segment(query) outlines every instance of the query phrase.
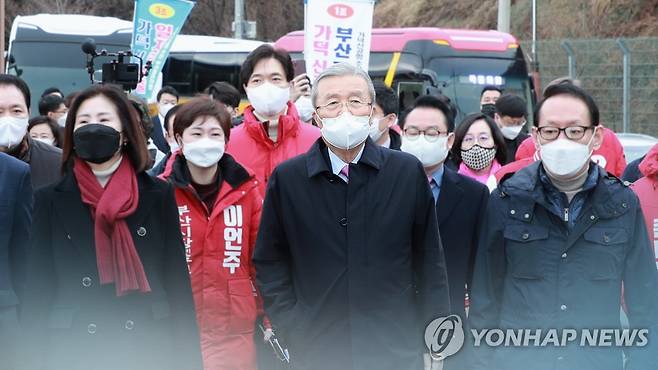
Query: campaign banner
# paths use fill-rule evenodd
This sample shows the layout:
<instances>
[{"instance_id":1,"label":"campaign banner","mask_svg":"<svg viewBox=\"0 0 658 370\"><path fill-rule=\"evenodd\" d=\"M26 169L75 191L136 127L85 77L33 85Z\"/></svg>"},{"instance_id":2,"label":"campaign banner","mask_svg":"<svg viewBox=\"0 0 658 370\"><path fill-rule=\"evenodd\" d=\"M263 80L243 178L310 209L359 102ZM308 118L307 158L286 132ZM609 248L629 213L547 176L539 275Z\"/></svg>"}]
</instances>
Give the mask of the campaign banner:
<instances>
[{"instance_id":1,"label":"campaign banner","mask_svg":"<svg viewBox=\"0 0 658 370\"><path fill-rule=\"evenodd\" d=\"M330 65L341 62L347 62L368 71L371 40L374 0L305 0L305 32L304 57L306 64L306 71L312 81L325 69Z\"/></svg>"},{"instance_id":2,"label":"campaign banner","mask_svg":"<svg viewBox=\"0 0 658 370\"><path fill-rule=\"evenodd\" d=\"M135 0L133 35L131 45L131 49L134 55L142 58L145 66L147 61L151 61L152 65L149 75L142 80L133 92L137 95L147 99L151 96L156 85L161 71L168 56L171 47L176 37L180 32L195 3L196 2L184 0Z\"/></svg>"}]
</instances>

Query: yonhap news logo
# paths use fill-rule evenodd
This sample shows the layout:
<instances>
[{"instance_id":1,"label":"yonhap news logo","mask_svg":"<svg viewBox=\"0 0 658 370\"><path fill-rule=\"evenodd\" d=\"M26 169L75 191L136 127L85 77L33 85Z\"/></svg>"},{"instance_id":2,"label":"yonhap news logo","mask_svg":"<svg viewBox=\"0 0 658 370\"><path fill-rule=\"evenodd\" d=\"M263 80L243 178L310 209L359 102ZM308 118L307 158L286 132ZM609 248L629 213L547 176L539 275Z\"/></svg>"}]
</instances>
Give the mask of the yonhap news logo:
<instances>
[{"instance_id":1,"label":"yonhap news logo","mask_svg":"<svg viewBox=\"0 0 658 370\"><path fill-rule=\"evenodd\" d=\"M457 315L449 315L451 316L438 318L434 320L426 327L425 334L425 342L431 357L436 360L442 360L458 352L463 347L465 336L461 318Z\"/></svg>"},{"instance_id":2,"label":"yonhap news logo","mask_svg":"<svg viewBox=\"0 0 658 370\"><path fill-rule=\"evenodd\" d=\"M649 330L644 329L504 329L470 329L471 338L473 347L564 347L572 345L583 347L644 347L648 344ZM457 315L451 315L433 320L426 328L424 338L431 357L436 360L442 360L456 353L464 346L465 334L461 318Z\"/></svg>"},{"instance_id":3,"label":"yonhap news logo","mask_svg":"<svg viewBox=\"0 0 658 370\"><path fill-rule=\"evenodd\" d=\"M572 329L489 329L478 330L471 329L474 347L486 346L491 347L565 347L571 345L577 345L581 347L645 347L648 343L649 329L584 329L580 330Z\"/></svg>"}]
</instances>

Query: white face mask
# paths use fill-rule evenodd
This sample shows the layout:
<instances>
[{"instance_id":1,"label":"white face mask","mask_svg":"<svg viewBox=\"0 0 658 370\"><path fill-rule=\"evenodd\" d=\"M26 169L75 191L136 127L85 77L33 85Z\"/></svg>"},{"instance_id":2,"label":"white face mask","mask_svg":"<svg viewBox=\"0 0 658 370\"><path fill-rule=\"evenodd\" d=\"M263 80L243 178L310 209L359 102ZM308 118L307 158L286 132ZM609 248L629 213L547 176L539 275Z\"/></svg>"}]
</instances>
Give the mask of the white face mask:
<instances>
[{"instance_id":1,"label":"white face mask","mask_svg":"<svg viewBox=\"0 0 658 370\"><path fill-rule=\"evenodd\" d=\"M169 111L171 109L176 105L172 104L166 103L168 104L159 104L158 107L159 115L160 115L164 118Z\"/></svg>"},{"instance_id":2,"label":"white face mask","mask_svg":"<svg viewBox=\"0 0 658 370\"><path fill-rule=\"evenodd\" d=\"M27 132L28 122L28 118L6 117L2 117L0 120L0 147L11 148L21 143Z\"/></svg>"},{"instance_id":3,"label":"white face mask","mask_svg":"<svg viewBox=\"0 0 658 370\"><path fill-rule=\"evenodd\" d=\"M420 160L424 167L431 167L444 161L448 154L449 150L447 143L449 137L452 133L447 136L440 136L436 141L432 142L428 140L424 133L422 133L414 141L404 136L402 136L401 150L405 152L413 155Z\"/></svg>"},{"instance_id":4,"label":"white face mask","mask_svg":"<svg viewBox=\"0 0 658 370\"><path fill-rule=\"evenodd\" d=\"M521 125L517 126L503 126L501 129L502 134L506 139L510 140L514 140L519 134L523 128L523 127L524 126Z\"/></svg>"},{"instance_id":5,"label":"white face mask","mask_svg":"<svg viewBox=\"0 0 658 370\"><path fill-rule=\"evenodd\" d=\"M310 98L306 96L302 96L295 102L295 106L299 114L301 121L306 122L311 121L314 111L314 109Z\"/></svg>"},{"instance_id":6,"label":"white face mask","mask_svg":"<svg viewBox=\"0 0 658 370\"><path fill-rule=\"evenodd\" d=\"M380 139L383 134L385 130L382 131L379 129L379 125L382 119L383 118L373 118L372 123L370 126L369 131L369 135L371 139L375 142L376 142Z\"/></svg>"},{"instance_id":7,"label":"white face mask","mask_svg":"<svg viewBox=\"0 0 658 370\"><path fill-rule=\"evenodd\" d=\"M65 114L58 118L57 122L60 127L65 127L67 118L67 114Z\"/></svg>"},{"instance_id":8,"label":"white face mask","mask_svg":"<svg viewBox=\"0 0 658 370\"><path fill-rule=\"evenodd\" d=\"M321 120L322 124L321 134L325 140L335 147L346 150L356 147L366 140L370 131L369 126L370 116L355 116L345 109L338 117L332 118L325 118Z\"/></svg>"},{"instance_id":9,"label":"white face mask","mask_svg":"<svg viewBox=\"0 0 658 370\"><path fill-rule=\"evenodd\" d=\"M42 142L43 143L50 145L54 145L54 138L46 139L48 138L33 138L33 140Z\"/></svg>"},{"instance_id":10,"label":"white face mask","mask_svg":"<svg viewBox=\"0 0 658 370\"><path fill-rule=\"evenodd\" d=\"M256 112L265 116L271 117L284 110L290 98L290 90L288 86L282 88L274 85L268 82L266 82L261 85L256 87L246 89L248 99Z\"/></svg>"},{"instance_id":11,"label":"white face mask","mask_svg":"<svg viewBox=\"0 0 658 370\"><path fill-rule=\"evenodd\" d=\"M199 167L203 168L207 168L217 164L224 154L225 146L225 140L215 140L207 138L203 138L196 141L184 143L182 151L186 159L186 160Z\"/></svg>"},{"instance_id":12,"label":"white face mask","mask_svg":"<svg viewBox=\"0 0 658 370\"><path fill-rule=\"evenodd\" d=\"M595 128L589 143L583 144L564 138L559 138L547 144L540 145L540 150L541 160L546 170L555 175L566 177L570 177L577 174L583 168L590 158L592 151L589 147L596 131Z\"/></svg>"}]
</instances>

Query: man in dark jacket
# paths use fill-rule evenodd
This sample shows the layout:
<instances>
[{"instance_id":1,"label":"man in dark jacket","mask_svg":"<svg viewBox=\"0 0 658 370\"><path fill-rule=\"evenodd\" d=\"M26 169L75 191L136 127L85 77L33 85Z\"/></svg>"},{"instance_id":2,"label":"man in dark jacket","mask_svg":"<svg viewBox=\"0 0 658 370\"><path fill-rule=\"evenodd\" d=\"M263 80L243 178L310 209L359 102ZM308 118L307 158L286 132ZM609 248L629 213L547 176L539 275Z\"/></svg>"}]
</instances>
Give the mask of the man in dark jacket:
<instances>
[{"instance_id":1,"label":"man in dark jacket","mask_svg":"<svg viewBox=\"0 0 658 370\"><path fill-rule=\"evenodd\" d=\"M400 123L403 128L402 143L402 150L416 156L422 163L434 197L442 242L446 258L450 286L452 311L465 318L464 300L466 283L470 284L480 228L489 195L487 187L444 166L447 155L454 141L454 123L450 107L439 98L428 94L417 99L414 106Z\"/></svg>"},{"instance_id":2,"label":"man in dark jacket","mask_svg":"<svg viewBox=\"0 0 658 370\"><path fill-rule=\"evenodd\" d=\"M593 99L583 90L571 84L561 84L547 88L544 99L537 107L532 135L543 159L521 170L500 185L490 198L475 268L470 316L476 364L472 369L536 370L569 369L592 370L623 370L625 360L627 370L655 368L658 342L658 276L639 202L633 192L590 160L591 154L601 144L603 133L599 128L599 111ZM597 331L620 328L620 313L622 285L631 329L648 329L644 346L640 334L625 344L601 340ZM482 339L486 329L541 330L538 341L528 334L522 340L526 345L496 346L495 340ZM552 329L558 336L557 341L546 341ZM612 332L615 339L621 332ZM593 335L597 336L593 342L588 340ZM503 340L511 339L510 333Z\"/></svg>"},{"instance_id":3,"label":"man in dark jacket","mask_svg":"<svg viewBox=\"0 0 658 370\"><path fill-rule=\"evenodd\" d=\"M475 256L481 225L489 195L489 191L486 186L445 166L446 157L454 141L454 121L450 107L439 97L424 95L417 99L413 107L404 117L401 122L403 130L401 150L416 156L422 163L433 194L442 244L444 249L450 288L450 298L452 311L457 314L465 321L465 294L470 287ZM449 358L444 367L455 369L464 368L462 354Z\"/></svg>"},{"instance_id":4,"label":"man in dark jacket","mask_svg":"<svg viewBox=\"0 0 658 370\"><path fill-rule=\"evenodd\" d=\"M0 151L19 159L29 164L31 173L32 185L34 189L53 183L61 177L61 149L31 139L27 132L30 104L30 92L26 83L21 79L15 76L6 74L0 74Z\"/></svg>"},{"instance_id":5,"label":"man in dark jacket","mask_svg":"<svg viewBox=\"0 0 658 370\"><path fill-rule=\"evenodd\" d=\"M518 96L511 94L504 94L495 101L496 112L494 115L494 119L504 137L507 151L506 164L514 161L516 152L520 144L530 136L525 131L527 112L527 108L525 100Z\"/></svg>"},{"instance_id":6,"label":"man in dark jacket","mask_svg":"<svg viewBox=\"0 0 658 370\"><path fill-rule=\"evenodd\" d=\"M14 346L20 333L18 329L17 308L24 284L28 242L31 228L32 196L29 167L24 163L4 153L0 153L0 358L1 368L12 368L12 358L16 351Z\"/></svg>"},{"instance_id":7,"label":"man in dark jacket","mask_svg":"<svg viewBox=\"0 0 658 370\"><path fill-rule=\"evenodd\" d=\"M423 368L424 332L430 322L449 313L449 297L445 263L439 236L432 194L421 164L411 155L378 147L368 136L375 91L367 73L345 63L330 66L317 79L313 87L312 99L322 136L309 151L278 166L269 180L254 257L258 286L263 297L265 310L275 327L275 331L289 346L292 368L320 370L328 369L393 370Z\"/></svg>"},{"instance_id":8,"label":"man in dark jacket","mask_svg":"<svg viewBox=\"0 0 658 370\"><path fill-rule=\"evenodd\" d=\"M398 98L395 92L381 81L373 81L373 85L375 89L376 100L373 109L373 123L370 127L370 131L369 136L376 144L394 150L400 150L401 140L401 136L394 128L397 123L398 117Z\"/></svg>"}]
</instances>

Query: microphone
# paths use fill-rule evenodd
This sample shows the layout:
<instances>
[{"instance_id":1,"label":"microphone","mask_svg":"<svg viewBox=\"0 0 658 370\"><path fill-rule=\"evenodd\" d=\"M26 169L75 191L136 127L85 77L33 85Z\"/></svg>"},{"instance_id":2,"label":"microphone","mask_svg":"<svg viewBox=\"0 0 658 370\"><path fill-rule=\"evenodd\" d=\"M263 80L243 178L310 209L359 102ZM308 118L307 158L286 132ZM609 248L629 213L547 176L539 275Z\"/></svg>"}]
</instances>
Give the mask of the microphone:
<instances>
[{"instance_id":1,"label":"microphone","mask_svg":"<svg viewBox=\"0 0 658 370\"><path fill-rule=\"evenodd\" d=\"M92 56L96 56L97 55L95 42L92 38L88 38L82 43L81 48L84 53Z\"/></svg>"}]
</instances>

